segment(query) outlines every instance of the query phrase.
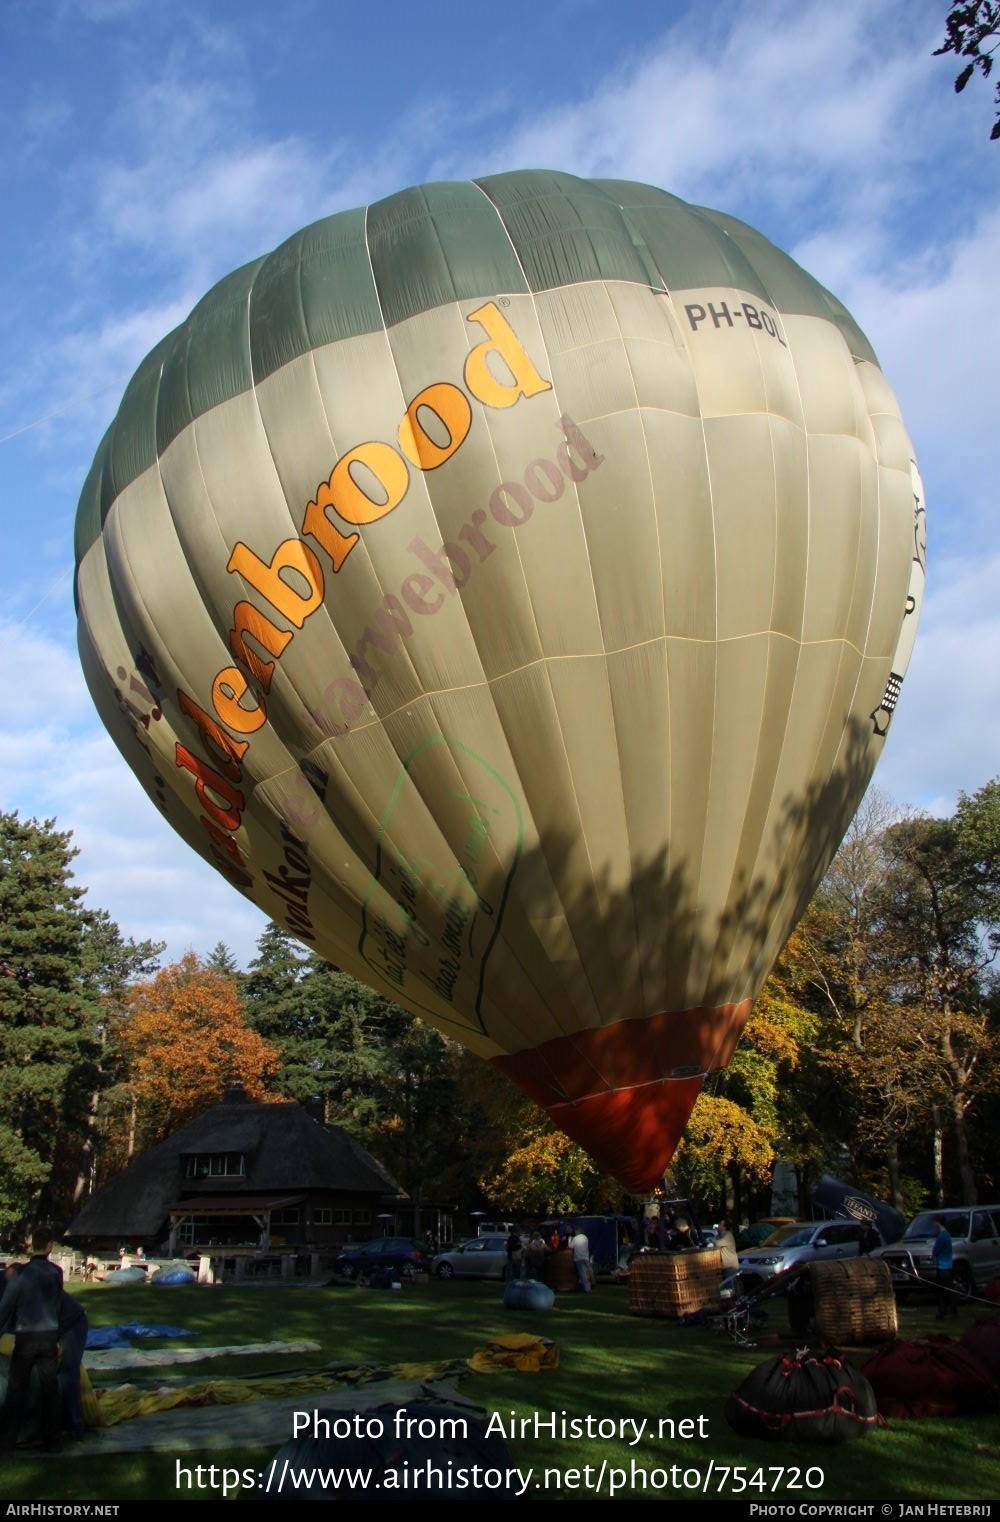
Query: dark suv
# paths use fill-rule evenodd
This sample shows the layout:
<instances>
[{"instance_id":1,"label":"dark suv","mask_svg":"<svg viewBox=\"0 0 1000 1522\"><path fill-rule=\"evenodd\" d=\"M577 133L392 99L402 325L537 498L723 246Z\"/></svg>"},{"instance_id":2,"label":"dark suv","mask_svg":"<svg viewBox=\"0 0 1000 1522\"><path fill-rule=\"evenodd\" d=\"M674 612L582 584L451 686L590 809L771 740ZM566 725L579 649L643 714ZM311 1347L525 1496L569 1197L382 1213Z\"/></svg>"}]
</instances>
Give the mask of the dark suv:
<instances>
[{"instance_id":1,"label":"dark suv","mask_svg":"<svg viewBox=\"0 0 1000 1522\"><path fill-rule=\"evenodd\" d=\"M344 1245L334 1263L334 1271L347 1278L355 1278L377 1269L387 1269L398 1272L408 1269L412 1271L429 1272L433 1253L430 1243L417 1239L387 1236L363 1243Z\"/></svg>"},{"instance_id":2,"label":"dark suv","mask_svg":"<svg viewBox=\"0 0 1000 1522\"><path fill-rule=\"evenodd\" d=\"M961 1294L969 1295L987 1286L1000 1272L1000 1206L975 1206L959 1208L945 1208L922 1212L910 1223L901 1239L873 1253L872 1257L881 1257L889 1265L898 1297L903 1299L908 1292L934 1286L936 1276L932 1253L935 1237L934 1220L942 1218L953 1242L954 1286Z\"/></svg>"}]
</instances>

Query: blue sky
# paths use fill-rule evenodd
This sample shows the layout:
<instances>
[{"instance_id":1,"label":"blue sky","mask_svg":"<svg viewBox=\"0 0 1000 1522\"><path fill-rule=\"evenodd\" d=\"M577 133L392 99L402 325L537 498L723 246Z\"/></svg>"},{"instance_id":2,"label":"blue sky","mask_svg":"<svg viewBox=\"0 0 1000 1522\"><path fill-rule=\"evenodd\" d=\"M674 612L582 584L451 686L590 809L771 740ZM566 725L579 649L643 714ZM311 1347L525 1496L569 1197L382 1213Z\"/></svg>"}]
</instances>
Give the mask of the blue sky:
<instances>
[{"instance_id":1,"label":"blue sky","mask_svg":"<svg viewBox=\"0 0 1000 1522\"><path fill-rule=\"evenodd\" d=\"M746 219L787 250L846 302L870 338L899 397L925 479L930 540L927 599L913 662L876 781L898 803L942 814L1000 771L1000 555L995 530L1000 145L990 145L991 91L977 81L956 98L953 61L930 56L943 35L946 0L733 0L726 5L555 0L481 8L434 0L415 10L388 0L366 7L329 0L149 3L145 0L5 0L0 17L3 233L0 249L0 518L5 536L0 621L5 677L0 704L0 809L58 821L78 845L77 878L128 934L167 940L170 957L226 941L245 965L264 919L169 832L103 733L78 668L72 595L72 536L77 497L97 445L139 360L220 277L316 218L424 181L530 166L643 180Z\"/></svg>"}]
</instances>

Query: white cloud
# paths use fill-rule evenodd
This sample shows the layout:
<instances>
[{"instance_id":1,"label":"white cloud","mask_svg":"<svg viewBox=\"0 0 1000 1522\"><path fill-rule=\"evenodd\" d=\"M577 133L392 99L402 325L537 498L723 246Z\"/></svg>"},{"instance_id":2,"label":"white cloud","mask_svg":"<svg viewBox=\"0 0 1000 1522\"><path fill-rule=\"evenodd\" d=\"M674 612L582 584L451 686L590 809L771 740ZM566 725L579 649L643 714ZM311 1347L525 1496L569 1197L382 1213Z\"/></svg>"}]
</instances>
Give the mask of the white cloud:
<instances>
[{"instance_id":1,"label":"white cloud","mask_svg":"<svg viewBox=\"0 0 1000 1522\"><path fill-rule=\"evenodd\" d=\"M72 723L91 718L92 708L75 653L32 627L22 627L15 624L0 624L0 641L4 654L4 662L8 675L4 694L3 715L6 730L31 735L33 731L50 734L67 729Z\"/></svg>"},{"instance_id":2,"label":"white cloud","mask_svg":"<svg viewBox=\"0 0 1000 1522\"><path fill-rule=\"evenodd\" d=\"M266 251L307 221L315 220L326 201L329 165L304 144L293 139L270 143L249 143L207 153L190 151L175 156L171 140L152 146L144 158L134 165L108 165L101 175L99 213L109 239L154 251L157 261L167 261L182 271L189 284L196 269L208 277L225 270L229 258L244 260Z\"/></svg>"},{"instance_id":3,"label":"white cloud","mask_svg":"<svg viewBox=\"0 0 1000 1522\"><path fill-rule=\"evenodd\" d=\"M826 281L828 264L837 265L838 291L873 340L883 366L896 391L919 457L933 460L932 470L925 470L932 561L935 536L943 540L949 553L963 553L972 539L992 532L996 486L995 403L998 378L997 327L992 315L996 299L996 257L1000 242L1000 208L987 206L978 220L957 234L940 239L934 262L922 261L911 267L873 268L848 241L837 242L831 233L795 252Z\"/></svg>"},{"instance_id":4,"label":"white cloud","mask_svg":"<svg viewBox=\"0 0 1000 1522\"><path fill-rule=\"evenodd\" d=\"M938 65L929 55L941 29L934 7L916 6L917 22L910 21L911 48L893 48L893 16L855 0L832 6L772 2L735 8L712 23L701 11L685 13L667 32L600 82L589 97L524 120L495 147L488 164L494 169L548 165L585 175L613 175L658 184L684 197L736 211L750 203L784 209L850 203L866 216L905 195L899 169L921 156L929 134L941 127L931 85ZM914 99L925 103L915 120L907 105Z\"/></svg>"}]
</instances>

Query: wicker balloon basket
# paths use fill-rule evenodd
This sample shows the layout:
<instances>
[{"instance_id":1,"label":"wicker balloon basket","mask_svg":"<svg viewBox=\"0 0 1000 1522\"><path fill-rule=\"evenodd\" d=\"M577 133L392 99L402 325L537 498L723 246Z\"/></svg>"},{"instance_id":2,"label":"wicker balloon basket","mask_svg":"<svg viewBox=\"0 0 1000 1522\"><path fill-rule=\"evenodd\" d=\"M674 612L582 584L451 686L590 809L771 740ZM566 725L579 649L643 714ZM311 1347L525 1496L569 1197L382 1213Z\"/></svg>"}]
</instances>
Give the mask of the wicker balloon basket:
<instances>
[{"instance_id":1,"label":"wicker balloon basket","mask_svg":"<svg viewBox=\"0 0 1000 1522\"><path fill-rule=\"evenodd\" d=\"M898 1325L896 1304L889 1267L881 1259L859 1258L817 1262L811 1265L810 1274L814 1306L813 1315L816 1331L831 1344L860 1345L883 1342L896 1336Z\"/></svg>"},{"instance_id":2,"label":"wicker balloon basket","mask_svg":"<svg viewBox=\"0 0 1000 1522\"><path fill-rule=\"evenodd\" d=\"M645 1254L634 1257L630 1262L628 1275L630 1312L639 1315L669 1317L679 1317L705 1308L718 1309L722 1266L721 1252L713 1249L669 1254Z\"/></svg>"},{"instance_id":3,"label":"wicker balloon basket","mask_svg":"<svg viewBox=\"0 0 1000 1522\"><path fill-rule=\"evenodd\" d=\"M563 1249L546 1255L544 1271L544 1282L557 1293L566 1293L576 1290L578 1286L578 1277L571 1249Z\"/></svg>"}]
</instances>

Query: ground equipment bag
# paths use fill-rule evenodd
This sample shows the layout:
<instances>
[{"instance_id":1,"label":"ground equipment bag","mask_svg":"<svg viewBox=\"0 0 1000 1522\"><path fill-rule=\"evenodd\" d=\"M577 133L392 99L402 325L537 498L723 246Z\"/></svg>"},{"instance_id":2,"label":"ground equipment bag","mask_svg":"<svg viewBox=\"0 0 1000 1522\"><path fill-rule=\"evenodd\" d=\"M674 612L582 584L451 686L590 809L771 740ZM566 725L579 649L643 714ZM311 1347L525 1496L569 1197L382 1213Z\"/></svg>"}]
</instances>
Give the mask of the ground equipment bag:
<instances>
[{"instance_id":1,"label":"ground equipment bag","mask_svg":"<svg viewBox=\"0 0 1000 1522\"><path fill-rule=\"evenodd\" d=\"M945 1335L909 1341L897 1339L876 1350L863 1365L863 1372L875 1391L879 1411L890 1418L924 1418L987 1412L996 1409L998 1391L989 1370L970 1350Z\"/></svg>"},{"instance_id":2,"label":"ground equipment bag","mask_svg":"<svg viewBox=\"0 0 1000 1522\"><path fill-rule=\"evenodd\" d=\"M865 1377L834 1349L823 1353L802 1349L758 1365L728 1400L724 1413L731 1427L744 1436L773 1440L831 1443L862 1436L880 1424L874 1393Z\"/></svg>"}]
</instances>

